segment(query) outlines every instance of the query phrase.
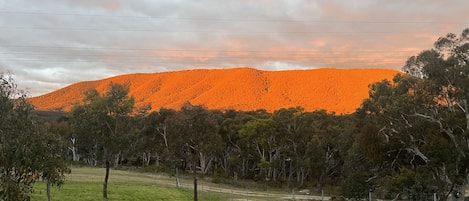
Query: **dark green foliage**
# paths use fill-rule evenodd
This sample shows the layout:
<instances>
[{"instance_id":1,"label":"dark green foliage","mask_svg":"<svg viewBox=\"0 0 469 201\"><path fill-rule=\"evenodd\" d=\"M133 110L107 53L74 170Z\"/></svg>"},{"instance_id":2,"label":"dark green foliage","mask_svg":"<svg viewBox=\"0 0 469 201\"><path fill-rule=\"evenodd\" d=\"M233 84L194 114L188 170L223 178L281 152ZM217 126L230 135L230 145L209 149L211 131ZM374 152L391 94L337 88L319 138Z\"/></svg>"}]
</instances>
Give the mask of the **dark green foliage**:
<instances>
[{"instance_id":1,"label":"dark green foliage","mask_svg":"<svg viewBox=\"0 0 469 201\"><path fill-rule=\"evenodd\" d=\"M369 167L373 173L372 182L383 187L382 194L393 198L399 196L404 196L411 200L429 200L433 192L438 194L439 199L443 200L454 191L462 191L467 182L469 158L469 139L467 133L469 129L469 109L468 100L469 66L467 29L459 36L452 34L440 38L435 44L435 49L424 51L408 60L403 70L410 75L396 75L392 82L384 81L371 85L370 98L364 101L361 108L356 113L362 122L359 127L364 132L360 132L361 154L370 162ZM376 144L370 145L371 141L375 140ZM462 200L453 196L454 200Z\"/></svg>"},{"instance_id":2,"label":"dark green foliage","mask_svg":"<svg viewBox=\"0 0 469 201\"><path fill-rule=\"evenodd\" d=\"M25 93L17 89L12 79L8 76L1 74L0 77L0 200L29 200L32 188L32 186L41 176L49 181L49 184L58 185L62 184L64 178L64 174L68 169L61 156L62 148L59 142L55 140L55 133L44 126L39 125L33 119L32 111L33 107L26 99Z\"/></svg>"},{"instance_id":3,"label":"dark green foliage","mask_svg":"<svg viewBox=\"0 0 469 201\"><path fill-rule=\"evenodd\" d=\"M99 160L106 166L106 172L103 185L103 198L107 200L107 186L111 162L115 166L117 166L122 156L134 144L131 140L135 134L130 115L133 110L134 104L133 98L128 97L128 87L121 85L111 83L107 92L103 95L99 94L95 89L85 92L85 96L84 104L75 106L72 111L70 120L73 137L77 141L76 145L79 151L85 158L89 164L97 165Z\"/></svg>"},{"instance_id":4,"label":"dark green foliage","mask_svg":"<svg viewBox=\"0 0 469 201\"><path fill-rule=\"evenodd\" d=\"M369 183L365 181L370 177L364 172L357 172L350 176L350 177L346 178L342 186L342 195L348 198L353 198L359 200L359 199L363 199L367 197L369 192L372 187Z\"/></svg>"}]
</instances>

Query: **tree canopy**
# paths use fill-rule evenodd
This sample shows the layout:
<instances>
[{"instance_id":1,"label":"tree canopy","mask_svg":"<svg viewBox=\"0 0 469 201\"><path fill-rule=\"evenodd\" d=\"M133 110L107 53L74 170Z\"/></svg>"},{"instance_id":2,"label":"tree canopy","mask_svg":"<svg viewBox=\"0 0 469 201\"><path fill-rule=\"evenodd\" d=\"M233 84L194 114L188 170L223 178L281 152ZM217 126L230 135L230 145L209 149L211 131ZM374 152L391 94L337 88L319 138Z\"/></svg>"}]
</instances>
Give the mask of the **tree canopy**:
<instances>
[{"instance_id":1,"label":"tree canopy","mask_svg":"<svg viewBox=\"0 0 469 201\"><path fill-rule=\"evenodd\" d=\"M106 170L103 186L103 199L107 199L107 190L110 167L113 160L116 167L124 151L128 150L132 144L128 143L134 134L130 115L134 108L134 99L128 96L128 88L124 85L114 84L110 84L109 89L103 96L99 92L94 89L85 92L84 104L75 106L71 113L71 125L74 136L77 140L77 145L81 152L85 152L88 162L95 165L100 161L104 162Z\"/></svg>"},{"instance_id":2,"label":"tree canopy","mask_svg":"<svg viewBox=\"0 0 469 201\"><path fill-rule=\"evenodd\" d=\"M412 196L412 200L428 200L432 192L436 192L442 200L450 197L454 200L462 200L460 194L464 192L464 188L467 183L469 160L469 136L469 108L468 103L469 91L469 29L465 29L460 35L450 33L436 41L433 49L424 51L416 56L410 57L403 68L405 75L396 75L392 81L383 81L372 85L369 99L363 102L362 106L357 113L364 121L368 121L367 125L376 127L374 133L379 134L375 141L380 143L379 154L378 158L373 157L374 151L367 154L368 158L381 170L375 172L375 176L380 175L384 176L382 181L376 181L376 185L393 183L395 188L400 185L400 189L391 189L389 193L399 194L406 193Z\"/></svg>"},{"instance_id":3,"label":"tree canopy","mask_svg":"<svg viewBox=\"0 0 469 201\"><path fill-rule=\"evenodd\" d=\"M50 184L60 185L64 180L64 173L69 170L61 156L61 145L51 136L56 134L33 119L33 106L27 101L25 92L18 89L12 78L8 75L0 74L0 200L29 200L33 184L41 177L47 179L48 183L48 191ZM48 196L50 200L49 192Z\"/></svg>"}]
</instances>

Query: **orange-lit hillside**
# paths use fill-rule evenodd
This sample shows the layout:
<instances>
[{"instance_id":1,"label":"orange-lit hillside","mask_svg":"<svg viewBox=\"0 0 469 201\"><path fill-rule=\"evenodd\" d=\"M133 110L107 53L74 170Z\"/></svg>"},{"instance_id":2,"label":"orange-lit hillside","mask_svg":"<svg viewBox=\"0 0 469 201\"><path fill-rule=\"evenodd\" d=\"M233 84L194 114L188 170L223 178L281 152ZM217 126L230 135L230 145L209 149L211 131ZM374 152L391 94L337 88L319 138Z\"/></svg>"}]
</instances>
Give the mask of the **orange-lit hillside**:
<instances>
[{"instance_id":1,"label":"orange-lit hillside","mask_svg":"<svg viewBox=\"0 0 469 201\"><path fill-rule=\"evenodd\" d=\"M101 80L77 83L50 93L30 99L38 110L60 110L69 111L74 104L79 103L83 100L83 92L92 88L104 93L111 82L130 85L130 95L136 99L136 108L150 102L154 110L164 107L168 108L179 109L183 103L188 101L194 104L201 104L211 109L225 109L248 110L264 109L272 111L282 108L300 106L309 111L323 109L340 114L354 112L360 105L363 100L368 97L368 84L386 79L391 79L399 71L380 69L326 69L279 71L262 71L249 68L239 68L235 69L215 70L194 70L147 74L135 74L123 75Z\"/></svg>"}]
</instances>

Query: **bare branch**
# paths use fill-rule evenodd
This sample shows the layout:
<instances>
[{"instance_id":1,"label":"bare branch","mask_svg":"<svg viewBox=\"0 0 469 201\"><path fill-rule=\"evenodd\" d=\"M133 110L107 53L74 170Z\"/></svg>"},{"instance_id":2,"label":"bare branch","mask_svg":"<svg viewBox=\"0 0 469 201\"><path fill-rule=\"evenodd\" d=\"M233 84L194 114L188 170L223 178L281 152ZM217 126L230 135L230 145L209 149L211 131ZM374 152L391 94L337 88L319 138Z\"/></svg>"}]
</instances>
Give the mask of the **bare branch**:
<instances>
[{"instance_id":1,"label":"bare branch","mask_svg":"<svg viewBox=\"0 0 469 201\"><path fill-rule=\"evenodd\" d=\"M405 122L407 126L412 127L412 126L409 122L404 115L405 114L401 114L401 117Z\"/></svg>"},{"instance_id":2,"label":"bare branch","mask_svg":"<svg viewBox=\"0 0 469 201\"><path fill-rule=\"evenodd\" d=\"M428 157L423 154L419 149L418 147L414 146L415 147L407 148L405 150L414 154L417 156L419 156L423 161L424 159L425 163L428 163L429 161Z\"/></svg>"},{"instance_id":3,"label":"bare branch","mask_svg":"<svg viewBox=\"0 0 469 201\"><path fill-rule=\"evenodd\" d=\"M417 113L415 113L416 116L421 117L425 119L431 121L429 122L437 123L439 127L440 131L447 135L451 140L452 143L454 147L458 152L461 156L466 157L466 153L462 150L461 150L455 135L452 129L444 126L442 121L440 120L442 119L437 119L431 116Z\"/></svg>"}]
</instances>

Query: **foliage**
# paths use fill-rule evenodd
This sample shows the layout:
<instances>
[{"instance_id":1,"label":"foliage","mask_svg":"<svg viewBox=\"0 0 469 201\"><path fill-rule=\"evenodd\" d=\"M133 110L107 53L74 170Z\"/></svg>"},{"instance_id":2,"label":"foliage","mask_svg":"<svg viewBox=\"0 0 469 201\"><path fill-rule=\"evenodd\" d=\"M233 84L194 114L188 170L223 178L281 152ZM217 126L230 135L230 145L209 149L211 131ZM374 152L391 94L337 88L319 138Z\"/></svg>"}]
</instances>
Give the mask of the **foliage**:
<instances>
[{"instance_id":1,"label":"foliage","mask_svg":"<svg viewBox=\"0 0 469 201\"><path fill-rule=\"evenodd\" d=\"M175 188L173 187L156 186L143 183L128 184L121 182L117 182L110 185L111 189L110 194L108 199L117 201L132 200L148 201L161 200L175 200L188 201L192 199L189 191ZM56 201L57 200L70 200L79 201L100 200L102 199L100 194L101 182L80 182L72 181L68 182L59 189L54 191ZM32 196L32 201L38 201L45 200L40 190L45 184L39 182L36 190Z\"/></svg>"},{"instance_id":2,"label":"foliage","mask_svg":"<svg viewBox=\"0 0 469 201\"><path fill-rule=\"evenodd\" d=\"M34 121L32 113L34 107L27 101L25 93L17 88L10 76L6 76L2 74L0 77L0 176L0 200L29 200L33 185L41 176L49 181L49 184L62 185L64 178L63 174L68 169L63 159L59 156L62 150L59 144L55 140L53 131L45 131L45 127L39 125Z\"/></svg>"},{"instance_id":3,"label":"foliage","mask_svg":"<svg viewBox=\"0 0 469 201\"><path fill-rule=\"evenodd\" d=\"M132 122L130 116L134 106L134 102L133 98L128 97L128 87L121 85L111 83L107 92L103 96L94 89L85 92L85 96L84 104L75 106L72 111L71 120L71 128L74 135L77 139L77 145L80 152L87 157L89 163L96 165L100 160L104 163L106 170L103 186L103 198L107 200L107 187L110 167L112 160L115 166L117 166L124 152L130 148L132 144L130 140L133 134Z\"/></svg>"},{"instance_id":4,"label":"foliage","mask_svg":"<svg viewBox=\"0 0 469 201\"><path fill-rule=\"evenodd\" d=\"M370 184L365 181L366 180L368 175L364 174L364 172L358 172L354 174L352 174L354 175L347 178L346 178L342 186L342 195L347 197L349 198L353 198L358 200L363 199L367 196L369 191L372 187Z\"/></svg>"},{"instance_id":5,"label":"foliage","mask_svg":"<svg viewBox=\"0 0 469 201\"><path fill-rule=\"evenodd\" d=\"M408 75L396 75L392 82L384 81L373 84L370 89L370 98L364 102L356 114L364 122L362 128L366 128L369 123L376 125L375 130L362 139L370 139L361 142L364 148L362 152L372 163L373 177L386 179L376 179L375 183L384 186L388 183L393 183L400 188L387 189L389 194L406 195L412 200L428 200L430 192L436 192L441 200L445 199L451 194L462 191L468 175L469 153L468 141L469 123L468 89L469 77L469 40L468 35L469 29L465 29L461 35L449 34L438 39L434 49L423 51L418 56L410 57L403 69ZM367 142L373 140L380 143L370 146ZM456 200L456 196L451 197Z\"/></svg>"},{"instance_id":6,"label":"foliage","mask_svg":"<svg viewBox=\"0 0 469 201\"><path fill-rule=\"evenodd\" d=\"M136 144L129 148L134 152L123 157L127 165L158 166L160 170L172 170L172 175L177 171L194 170L205 175L259 180L261 182L304 186L315 185L321 187L328 184L337 184L339 176L342 170L343 158L349 142L340 140L341 135L345 134L347 122L346 118L338 117L325 111L304 112L302 108L296 108L282 109L273 113L268 113L264 110L244 112L231 110L225 111L214 111L188 103L178 111L162 108L158 111L148 113L138 113L130 116L133 130L138 134L130 144ZM82 158L86 161L89 154L84 150L90 150L97 158L96 162L102 165L102 150L100 140L93 140L91 133L96 132L94 135L100 136L100 129L88 130L84 128L92 128L94 124L89 122L92 117L88 116L82 107L76 107L72 114L72 130L77 138L77 142ZM120 148L126 151L128 143Z\"/></svg>"}]
</instances>

